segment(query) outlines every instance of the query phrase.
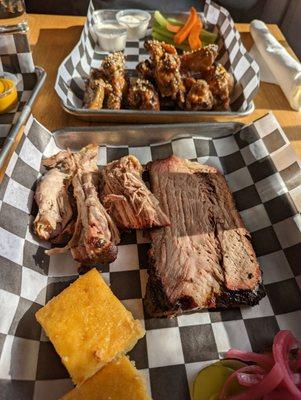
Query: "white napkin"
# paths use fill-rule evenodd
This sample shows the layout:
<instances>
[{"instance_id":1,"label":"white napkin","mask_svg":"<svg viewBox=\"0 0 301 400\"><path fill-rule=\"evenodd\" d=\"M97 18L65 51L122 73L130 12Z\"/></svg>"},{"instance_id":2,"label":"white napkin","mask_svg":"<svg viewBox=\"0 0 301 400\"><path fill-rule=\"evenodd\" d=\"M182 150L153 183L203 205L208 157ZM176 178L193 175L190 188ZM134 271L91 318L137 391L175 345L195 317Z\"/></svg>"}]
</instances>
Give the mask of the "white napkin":
<instances>
[{"instance_id":1,"label":"white napkin","mask_svg":"<svg viewBox=\"0 0 301 400\"><path fill-rule=\"evenodd\" d=\"M280 86L288 100L292 108L298 111L301 111L301 64L293 58L279 42L275 38L269 31L265 23L259 20L252 20L250 27L250 31L257 48L262 58L256 58L256 49L252 49L253 55L260 67L262 80L274 83L276 81Z\"/></svg>"}]
</instances>

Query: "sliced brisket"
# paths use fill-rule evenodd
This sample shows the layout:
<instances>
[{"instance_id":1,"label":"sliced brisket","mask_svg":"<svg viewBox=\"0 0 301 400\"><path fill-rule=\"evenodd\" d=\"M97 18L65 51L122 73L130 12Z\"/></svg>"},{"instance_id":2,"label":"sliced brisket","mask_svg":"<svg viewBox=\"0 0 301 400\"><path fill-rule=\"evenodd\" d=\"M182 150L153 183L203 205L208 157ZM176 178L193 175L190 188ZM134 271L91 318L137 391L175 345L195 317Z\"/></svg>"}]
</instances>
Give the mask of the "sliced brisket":
<instances>
[{"instance_id":1,"label":"sliced brisket","mask_svg":"<svg viewBox=\"0 0 301 400\"><path fill-rule=\"evenodd\" d=\"M157 199L148 189L142 179L143 168L137 158L131 155L112 162L106 166L102 172L102 186L100 190L102 202L108 212L112 217L120 229L142 229L154 227L159 227L169 225L169 219L162 210Z\"/></svg>"},{"instance_id":2,"label":"sliced brisket","mask_svg":"<svg viewBox=\"0 0 301 400\"><path fill-rule=\"evenodd\" d=\"M257 303L264 294L261 284L261 272L254 251L250 242L250 237L236 209L224 177L214 168L173 156L163 160L159 160L150 164L150 175L152 191L158 199L163 210L171 220L171 225L151 232L152 246L150 253L151 263L147 287L146 302L149 313L154 316L170 316L196 309L245 304L252 305Z\"/></svg>"}]
</instances>

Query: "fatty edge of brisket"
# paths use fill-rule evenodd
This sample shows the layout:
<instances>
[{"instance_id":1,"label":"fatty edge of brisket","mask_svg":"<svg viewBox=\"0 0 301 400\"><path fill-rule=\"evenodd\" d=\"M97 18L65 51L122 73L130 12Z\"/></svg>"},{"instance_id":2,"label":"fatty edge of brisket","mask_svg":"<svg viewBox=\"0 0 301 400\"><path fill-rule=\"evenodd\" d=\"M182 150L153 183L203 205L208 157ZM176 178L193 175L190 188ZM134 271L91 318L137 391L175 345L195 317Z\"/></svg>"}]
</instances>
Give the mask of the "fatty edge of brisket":
<instances>
[{"instance_id":1,"label":"fatty edge of brisket","mask_svg":"<svg viewBox=\"0 0 301 400\"><path fill-rule=\"evenodd\" d=\"M171 303L167 297L159 275L156 272L154 251L153 246L149 253L149 259L150 263L149 270L149 279L147 285L145 300L145 303L148 314L154 316L174 316L186 311L191 311L200 309L192 296L188 296L186 295L178 298L175 302ZM215 300L215 308L225 308L234 306L245 305L252 306L258 304L259 300L265 296L265 291L261 279L253 290L244 289L231 290L226 287L225 284L221 283L219 296ZM148 170L150 170L152 163L149 163ZM232 195L231 198L233 202Z\"/></svg>"}]
</instances>

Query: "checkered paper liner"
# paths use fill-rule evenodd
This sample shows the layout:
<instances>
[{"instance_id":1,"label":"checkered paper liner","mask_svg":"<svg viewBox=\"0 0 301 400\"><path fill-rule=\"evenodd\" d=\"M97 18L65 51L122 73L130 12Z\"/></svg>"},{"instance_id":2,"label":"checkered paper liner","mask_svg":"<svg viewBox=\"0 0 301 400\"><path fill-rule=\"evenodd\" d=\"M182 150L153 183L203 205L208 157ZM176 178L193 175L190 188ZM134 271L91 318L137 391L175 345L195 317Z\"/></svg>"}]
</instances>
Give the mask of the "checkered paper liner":
<instances>
[{"instance_id":1,"label":"checkered paper liner","mask_svg":"<svg viewBox=\"0 0 301 400\"><path fill-rule=\"evenodd\" d=\"M233 74L235 81L234 90L231 99L231 111L246 111L252 100L259 86L259 68L256 62L247 52L241 41L240 34L236 29L232 18L227 10L219 6L210 0L206 0L204 12L204 20L207 29L219 31L219 57L218 61L225 66L225 68ZM88 77L91 67L98 68L105 57L108 53L101 50L95 41L91 32L91 28L94 23L92 14L94 10L93 0L91 1L88 10L87 19L79 41L72 51L62 63L59 68L55 85L55 89L63 104L74 109L81 108L82 104L85 85L85 79ZM126 69L129 71L135 71L137 63L146 59L149 57L144 47L145 38L138 41L128 41L124 52L126 57ZM112 10L112 19L115 19L115 11Z\"/></svg>"},{"instance_id":2,"label":"checkered paper liner","mask_svg":"<svg viewBox=\"0 0 301 400\"><path fill-rule=\"evenodd\" d=\"M271 342L278 329L291 329L301 340L301 267L300 263L301 247L301 165L273 114L267 115L234 134L217 139L208 139L197 137L178 139L145 147L107 146L99 147L99 164L103 165L124 155L132 154L138 157L143 164L173 154L215 166L224 173L231 189L238 209L247 227L251 231L253 244L262 269L267 295L258 306L235 308L223 311L204 311L169 319L148 319L144 317L143 299L147 277L149 241L141 231L125 233L119 246L117 260L110 265L98 266L112 290L135 317L141 320L146 329L146 334L129 354L145 377L155 400L181 400L189 398L189 388L197 372L204 366L219 358L231 347L262 352ZM59 150L51 133L32 118L28 122L23 138L11 160L0 191L0 399L45 400L55 400L72 387L68 374L34 316L35 312L77 278L77 263L67 254L48 257L43 251L50 245L44 242L39 242L32 232L32 221L37 211L33 199L37 179L44 170L40 163L43 157L52 155Z\"/></svg>"},{"instance_id":3,"label":"checkered paper liner","mask_svg":"<svg viewBox=\"0 0 301 400\"><path fill-rule=\"evenodd\" d=\"M37 77L28 40L26 33L19 32L12 34L0 34L0 77L4 74L8 73L13 75L17 84L18 100L17 106L9 112L4 114L0 114L0 148L1 148L12 127L16 124L27 101L28 100L37 81Z\"/></svg>"}]
</instances>

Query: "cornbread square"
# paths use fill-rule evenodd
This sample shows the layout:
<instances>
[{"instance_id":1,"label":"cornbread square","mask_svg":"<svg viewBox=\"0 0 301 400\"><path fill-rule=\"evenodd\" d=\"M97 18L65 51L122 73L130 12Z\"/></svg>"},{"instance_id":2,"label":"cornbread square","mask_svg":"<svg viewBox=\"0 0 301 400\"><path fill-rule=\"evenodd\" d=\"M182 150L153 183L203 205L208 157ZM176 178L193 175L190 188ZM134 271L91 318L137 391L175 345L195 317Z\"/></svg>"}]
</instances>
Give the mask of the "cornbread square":
<instances>
[{"instance_id":1,"label":"cornbread square","mask_svg":"<svg viewBox=\"0 0 301 400\"><path fill-rule=\"evenodd\" d=\"M79 384L93 375L106 364L112 361L118 356L125 353L133 348L139 338L143 337L145 332L138 320L134 320L132 315L115 296L100 274L95 268L79 278L57 296L53 298L42 308L36 314L36 318L42 326L63 362L75 384Z\"/></svg>"},{"instance_id":2,"label":"cornbread square","mask_svg":"<svg viewBox=\"0 0 301 400\"><path fill-rule=\"evenodd\" d=\"M61 400L151 400L147 392L146 386L144 381L137 370L127 356L122 356L121 358L107 365L81 385L72 390L64 396Z\"/></svg>"}]
</instances>

